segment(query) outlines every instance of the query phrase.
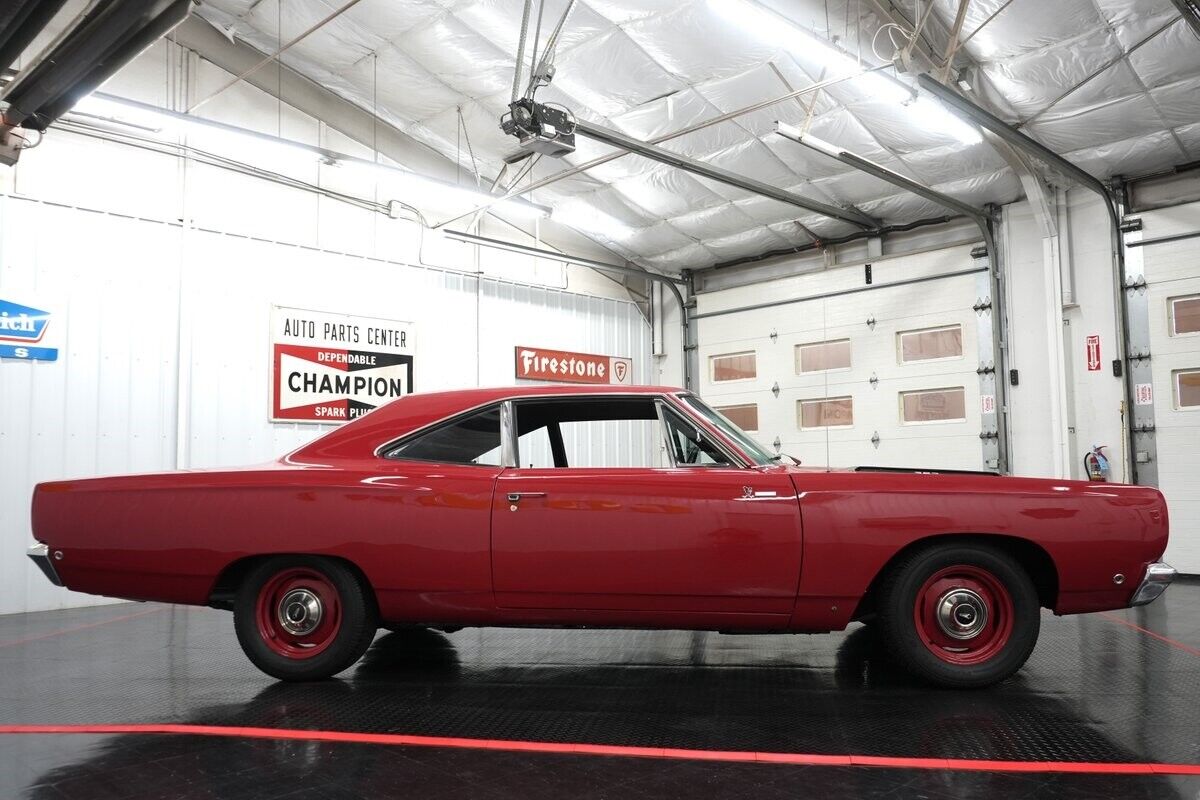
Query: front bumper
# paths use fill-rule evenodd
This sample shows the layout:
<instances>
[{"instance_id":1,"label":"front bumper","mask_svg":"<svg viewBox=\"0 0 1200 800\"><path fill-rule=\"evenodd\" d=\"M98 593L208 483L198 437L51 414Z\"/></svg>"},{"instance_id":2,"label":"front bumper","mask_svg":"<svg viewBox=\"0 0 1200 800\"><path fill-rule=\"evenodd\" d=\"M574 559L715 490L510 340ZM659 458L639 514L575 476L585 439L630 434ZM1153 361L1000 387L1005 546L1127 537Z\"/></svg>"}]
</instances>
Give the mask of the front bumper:
<instances>
[{"instance_id":1,"label":"front bumper","mask_svg":"<svg viewBox=\"0 0 1200 800\"><path fill-rule=\"evenodd\" d=\"M1176 570L1163 562L1153 562L1147 566L1144 578L1135 592L1130 602L1130 606L1134 607L1148 604L1155 600L1164 592L1174 579L1176 575Z\"/></svg>"},{"instance_id":2,"label":"front bumper","mask_svg":"<svg viewBox=\"0 0 1200 800\"><path fill-rule=\"evenodd\" d=\"M43 543L38 543L28 548L27 553L28 557L32 560L52 583L57 586L63 586L63 582L54 568L48 546Z\"/></svg>"}]
</instances>

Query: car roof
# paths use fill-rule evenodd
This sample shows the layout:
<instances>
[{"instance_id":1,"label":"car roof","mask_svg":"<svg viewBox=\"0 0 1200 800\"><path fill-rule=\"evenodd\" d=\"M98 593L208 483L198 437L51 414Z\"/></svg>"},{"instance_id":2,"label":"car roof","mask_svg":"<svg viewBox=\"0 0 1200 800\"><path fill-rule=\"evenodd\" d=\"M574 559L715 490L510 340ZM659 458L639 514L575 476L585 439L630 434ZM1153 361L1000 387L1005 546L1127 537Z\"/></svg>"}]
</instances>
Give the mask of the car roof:
<instances>
[{"instance_id":1,"label":"car roof","mask_svg":"<svg viewBox=\"0 0 1200 800\"><path fill-rule=\"evenodd\" d=\"M684 392L679 387L607 384L567 385L557 384L475 388L411 394L391 402L309 443L285 457L288 462L319 462L327 458L367 457L381 444L441 420L469 410L503 400L528 397L553 396L656 395Z\"/></svg>"}]
</instances>

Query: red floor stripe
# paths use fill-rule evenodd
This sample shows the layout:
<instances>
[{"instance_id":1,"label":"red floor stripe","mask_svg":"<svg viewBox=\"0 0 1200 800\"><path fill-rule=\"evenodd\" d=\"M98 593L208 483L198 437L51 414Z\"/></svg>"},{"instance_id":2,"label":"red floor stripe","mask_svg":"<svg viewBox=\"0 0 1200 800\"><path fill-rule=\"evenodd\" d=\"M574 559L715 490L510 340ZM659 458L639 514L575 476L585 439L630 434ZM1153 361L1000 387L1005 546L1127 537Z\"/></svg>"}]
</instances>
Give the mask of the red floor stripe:
<instances>
[{"instance_id":1,"label":"red floor stripe","mask_svg":"<svg viewBox=\"0 0 1200 800\"><path fill-rule=\"evenodd\" d=\"M0 641L0 648L17 645L54 637L135 618L163 611L165 607L158 607L130 614L107 619L70 628L53 631L46 633L12 640Z\"/></svg>"},{"instance_id":2,"label":"red floor stripe","mask_svg":"<svg viewBox=\"0 0 1200 800\"><path fill-rule=\"evenodd\" d=\"M1195 648L1145 628L1108 612L1100 612L1100 615L1112 621L1140 632L1190 654L1200 656L1200 649Z\"/></svg>"},{"instance_id":3,"label":"red floor stripe","mask_svg":"<svg viewBox=\"0 0 1200 800\"><path fill-rule=\"evenodd\" d=\"M1156 774L1200 775L1200 764L1006 761L956 759L703 750L591 744L479 739L393 734L179 724L96 724L92 725L0 725L0 734L164 734L397 745L601 756L613 756L767 763L815 766L857 766L911 769L1001 772L1038 772L1141 775Z\"/></svg>"}]
</instances>

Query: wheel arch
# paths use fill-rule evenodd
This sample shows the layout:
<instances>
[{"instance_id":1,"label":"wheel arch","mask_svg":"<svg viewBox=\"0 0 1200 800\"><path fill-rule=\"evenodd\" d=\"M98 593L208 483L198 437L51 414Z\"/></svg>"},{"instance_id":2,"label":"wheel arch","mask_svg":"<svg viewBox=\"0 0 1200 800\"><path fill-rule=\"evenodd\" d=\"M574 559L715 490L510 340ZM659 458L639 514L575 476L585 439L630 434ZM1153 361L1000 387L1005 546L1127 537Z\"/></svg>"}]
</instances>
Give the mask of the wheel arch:
<instances>
[{"instance_id":1,"label":"wheel arch","mask_svg":"<svg viewBox=\"0 0 1200 800\"><path fill-rule=\"evenodd\" d=\"M1041 607L1052 609L1056 608L1059 589L1059 576L1057 567L1052 557L1042 546L1031 540L1022 537L1003 534L959 533L945 533L921 538L909 543L891 556L875 575L855 610L851 620L859 620L871 617L874 613L877 594L884 578L894 565L915 551L948 544L971 543L992 546L1010 555L1026 570L1034 584Z\"/></svg>"},{"instance_id":2,"label":"wheel arch","mask_svg":"<svg viewBox=\"0 0 1200 800\"><path fill-rule=\"evenodd\" d=\"M215 581L208 595L208 603L210 607L226 610L232 610L238 589L249 573L259 564L270 559L289 556L315 558L338 562L347 567L354 573L373 604L377 613L379 609L378 599L373 586L359 565L348 558L320 553L284 552L246 556L235 560L224 567Z\"/></svg>"}]
</instances>

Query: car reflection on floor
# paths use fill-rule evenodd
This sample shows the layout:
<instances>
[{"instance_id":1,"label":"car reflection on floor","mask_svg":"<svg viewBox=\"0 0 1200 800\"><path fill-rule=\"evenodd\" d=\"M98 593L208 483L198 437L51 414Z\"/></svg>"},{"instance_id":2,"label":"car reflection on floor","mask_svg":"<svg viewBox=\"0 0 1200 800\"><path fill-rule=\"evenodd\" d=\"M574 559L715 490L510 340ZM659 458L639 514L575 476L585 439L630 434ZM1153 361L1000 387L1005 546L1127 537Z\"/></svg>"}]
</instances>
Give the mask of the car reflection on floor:
<instances>
[{"instance_id":1,"label":"car reflection on floor","mask_svg":"<svg viewBox=\"0 0 1200 800\"><path fill-rule=\"evenodd\" d=\"M1005 761L1199 762L1200 723L1195 716L1200 657L1188 649L1199 632L1185 609L1200 596L1200 586L1176 585L1163 603L1122 615L1043 619L1044 633L1031 662L1017 677L988 691L931 690L890 665L868 627L828 637L738 636L688 632L469 629L450 634L417 628L381 634L362 661L337 679L314 684L275 684L244 665L233 643L227 615L207 610L176 609L0 650L0 686L5 722L171 722L197 725L406 734L487 740L581 743L704 750L874 755ZM714 797L755 788L755 796L872 797L898 791L919 796L1196 797L1200 777L1053 774L775 765L514 752L315 741L181 735L125 735L79 738L79 746L47 745L25 766L14 792L36 797L349 797L428 793L435 796L660 796L699 787ZM0 736L0 764L17 757L16 736ZM1177 640L1174 645L1117 623L1121 618Z\"/></svg>"}]
</instances>

